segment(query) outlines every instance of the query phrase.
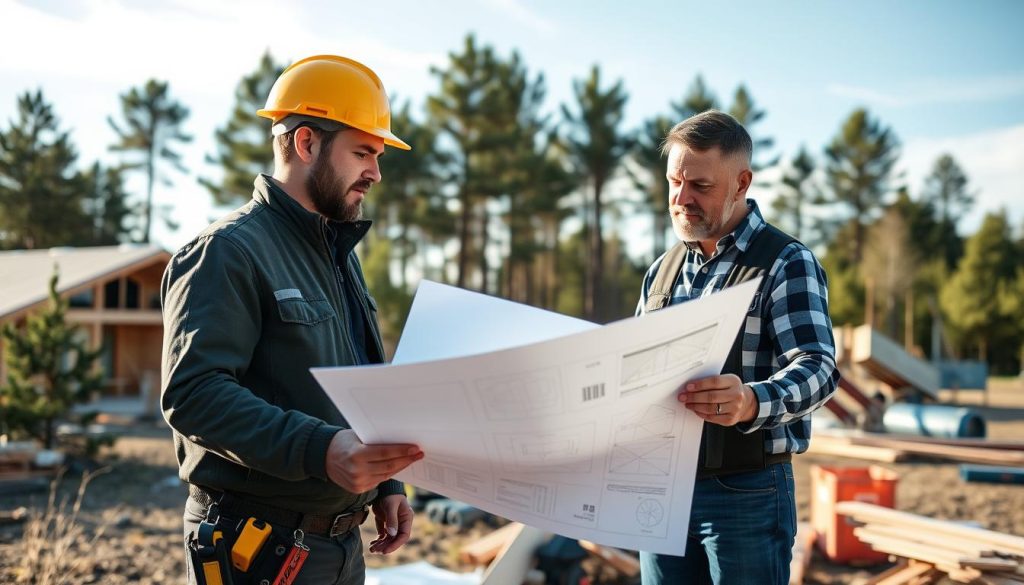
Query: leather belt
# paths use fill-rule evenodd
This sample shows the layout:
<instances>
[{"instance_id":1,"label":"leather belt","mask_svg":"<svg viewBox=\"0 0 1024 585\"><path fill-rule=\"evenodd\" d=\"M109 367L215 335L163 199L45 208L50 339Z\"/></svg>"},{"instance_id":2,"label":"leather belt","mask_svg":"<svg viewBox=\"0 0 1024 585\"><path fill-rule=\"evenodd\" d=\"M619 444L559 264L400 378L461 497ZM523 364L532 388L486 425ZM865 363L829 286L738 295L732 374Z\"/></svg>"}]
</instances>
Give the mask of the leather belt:
<instances>
[{"instance_id":1,"label":"leather belt","mask_svg":"<svg viewBox=\"0 0 1024 585\"><path fill-rule=\"evenodd\" d=\"M205 508L209 508L216 503L221 514L228 517L241 519L253 517L273 525L281 526L289 530L301 529L304 533L332 538L344 534L363 523L370 514L365 506L335 514L305 514L241 499L231 494L208 489L191 484L189 488L190 497Z\"/></svg>"}]
</instances>

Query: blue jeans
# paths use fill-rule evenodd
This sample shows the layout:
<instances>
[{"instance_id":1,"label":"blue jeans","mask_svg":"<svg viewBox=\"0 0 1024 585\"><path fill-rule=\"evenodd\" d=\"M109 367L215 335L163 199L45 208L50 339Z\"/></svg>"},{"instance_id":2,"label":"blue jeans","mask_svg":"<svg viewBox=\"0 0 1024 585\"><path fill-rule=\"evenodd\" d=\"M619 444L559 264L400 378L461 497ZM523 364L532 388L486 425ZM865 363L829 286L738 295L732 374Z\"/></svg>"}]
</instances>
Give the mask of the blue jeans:
<instances>
[{"instance_id":1,"label":"blue jeans","mask_svg":"<svg viewBox=\"0 0 1024 585\"><path fill-rule=\"evenodd\" d=\"M793 473L791 463L778 463L760 471L696 480L685 557L640 552L642 585L710 584L741 585L788 585L790 564L796 528L796 518Z\"/></svg>"}]
</instances>

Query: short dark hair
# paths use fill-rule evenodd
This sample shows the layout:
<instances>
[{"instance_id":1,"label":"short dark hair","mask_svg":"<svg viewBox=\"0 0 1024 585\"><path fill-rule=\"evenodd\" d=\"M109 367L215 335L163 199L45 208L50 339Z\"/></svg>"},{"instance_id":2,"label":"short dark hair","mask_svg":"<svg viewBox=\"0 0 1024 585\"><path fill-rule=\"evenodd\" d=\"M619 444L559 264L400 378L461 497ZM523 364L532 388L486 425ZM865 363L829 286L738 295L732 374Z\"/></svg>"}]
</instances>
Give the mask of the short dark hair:
<instances>
[{"instance_id":1,"label":"short dark hair","mask_svg":"<svg viewBox=\"0 0 1024 585\"><path fill-rule=\"evenodd\" d=\"M330 152L331 146L335 137L341 130L335 131L325 131L313 125L307 124L302 124L287 132L273 137L277 143L280 150L282 162L286 163L290 161L294 153L293 144L294 134L299 128L306 127L321 137L321 152Z\"/></svg>"},{"instance_id":2,"label":"short dark hair","mask_svg":"<svg viewBox=\"0 0 1024 585\"><path fill-rule=\"evenodd\" d=\"M732 115L713 109L695 115L677 124L670 130L662 144L662 153L666 155L674 144L681 144L699 151L706 151L718 147L724 156L742 152L749 162L752 156L752 140L745 128Z\"/></svg>"}]
</instances>

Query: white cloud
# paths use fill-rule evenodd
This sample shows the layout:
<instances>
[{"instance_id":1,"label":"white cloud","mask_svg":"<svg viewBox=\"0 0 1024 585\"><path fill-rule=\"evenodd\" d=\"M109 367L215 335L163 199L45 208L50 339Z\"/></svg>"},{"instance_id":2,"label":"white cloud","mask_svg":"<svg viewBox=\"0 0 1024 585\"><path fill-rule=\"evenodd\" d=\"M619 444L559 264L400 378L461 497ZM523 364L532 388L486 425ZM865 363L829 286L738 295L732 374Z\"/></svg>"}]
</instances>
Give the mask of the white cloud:
<instances>
[{"instance_id":1,"label":"white cloud","mask_svg":"<svg viewBox=\"0 0 1024 585\"><path fill-rule=\"evenodd\" d=\"M153 77L171 80L184 91L230 95L236 80L254 68L258 57L268 46L278 59L292 59L316 53L341 53L394 73L422 72L443 59L443 55L405 51L383 42L341 30L329 37L312 35L300 9L281 10L280 6L268 0L210 2L198 0L180 0L172 4L147 3L145 8L115 0L85 0L83 12L73 21L40 9L0 0L7 22L19 23L6 28L0 39L0 54L19 58L0 61L3 73L29 73L41 77L52 76L85 78L93 82L123 82L127 80L143 80ZM40 42L40 36L61 42Z\"/></svg>"},{"instance_id":2,"label":"white cloud","mask_svg":"<svg viewBox=\"0 0 1024 585\"><path fill-rule=\"evenodd\" d=\"M941 103L970 103L991 101L1024 96L1024 74L1015 74L971 79L917 79L904 82L885 89L879 89L840 83L829 84L826 88L826 92L832 95L851 99L865 104L886 107L902 108Z\"/></svg>"},{"instance_id":3,"label":"white cloud","mask_svg":"<svg viewBox=\"0 0 1024 585\"><path fill-rule=\"evenodd\" d=\"M920 192L925 178L930 172L936 159L943 153L950 153L967 174L969 180L968 187L978 193L974 209L962 222L959 230L961 234L972 234L978 227L985 213L1003 208L1007 210L1015 227L1019 226L1024 218L1024 124L961 136L931 139L913 138L905 142L898 168L906 172L907 183L914 195Z\"/></svg>"},{"instance_id":4,"label":"white cloud","mask_svg":"<svg viewBox=\"0 0 1024 585\"><path fill-rule=\"evenodd\" d=\"M405 50L398 44L363 34L355 20L339 18L341 8L331 7L315 14L315 5L291 5L286 9L269 0L170 0L142 3L119 0L82 0L70 11L63 5L32 6L8 0L0 0L0 10L7 25L0 37L0 96L6 96L0 112L12 119L15 94L40 86L61 120L61 128L72 128L83 166L96 159L113 162L107 147L116 140L105 119L109 115L119 118L119 94L152 78L168 81L172 97L184 103L192 112L184 128L196 138L190 145L176 145L192 175L187 177L171 171L174 187L157 186L154 203L174 205L173 215L183 226L174 234L155 224L155 237L170 248L178 247L205 226L209 217L220 215L211 205L208 192L194 181L197 176L216 176L216 171L204 163L204 155L214 151L212 132L228 118L237 81L254 70L260 57L267 48L279 62L316 54L342 54L366 63L380 75L390 93L406 98L426 94L431 80L429 66L444 64L445 54ZM310 22L341 22L329 36L310 33ZM127 187L136 194L143 191L141 175L134 174Z\"/></svg>"},{"instance_id":5,"label":"white cloud","mask_svg":"<svg viewBox=\"0 0 1024 585\"><path fill-rule=\"evenodd\" d=\"M556 31L556 27L552 22L526 6L519 0L486 0L486 4L525 25L537 32L546 36L552 36Z\"/></svg>"}]
</instances>

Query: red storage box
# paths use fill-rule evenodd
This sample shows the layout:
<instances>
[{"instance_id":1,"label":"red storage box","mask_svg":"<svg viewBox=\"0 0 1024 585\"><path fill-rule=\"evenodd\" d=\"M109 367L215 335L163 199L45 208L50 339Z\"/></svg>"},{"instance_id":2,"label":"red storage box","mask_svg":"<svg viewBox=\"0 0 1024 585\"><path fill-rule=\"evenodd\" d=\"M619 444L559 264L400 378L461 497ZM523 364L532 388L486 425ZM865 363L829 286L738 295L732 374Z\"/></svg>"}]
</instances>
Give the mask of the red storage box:
<instances>
[{"instance_id":1,"label":"red storage box","mask_svg":"<svg viewBox=\"0 0 1024 585\"><path fill-rule=\"evenodd\" d=\"M870 563L886 561L888 554L871 550L870 545L862 542L853 534L854 526L849 518L836 514L835 507L839 501L859 501L895 509L895 496L898 474L881 466L859 467L834 467L813 465L810 470L812 490L811 507L811 523L817 534L816 545L830 561L842 563L857 562Z\"/></svg>"}]
</instances>

